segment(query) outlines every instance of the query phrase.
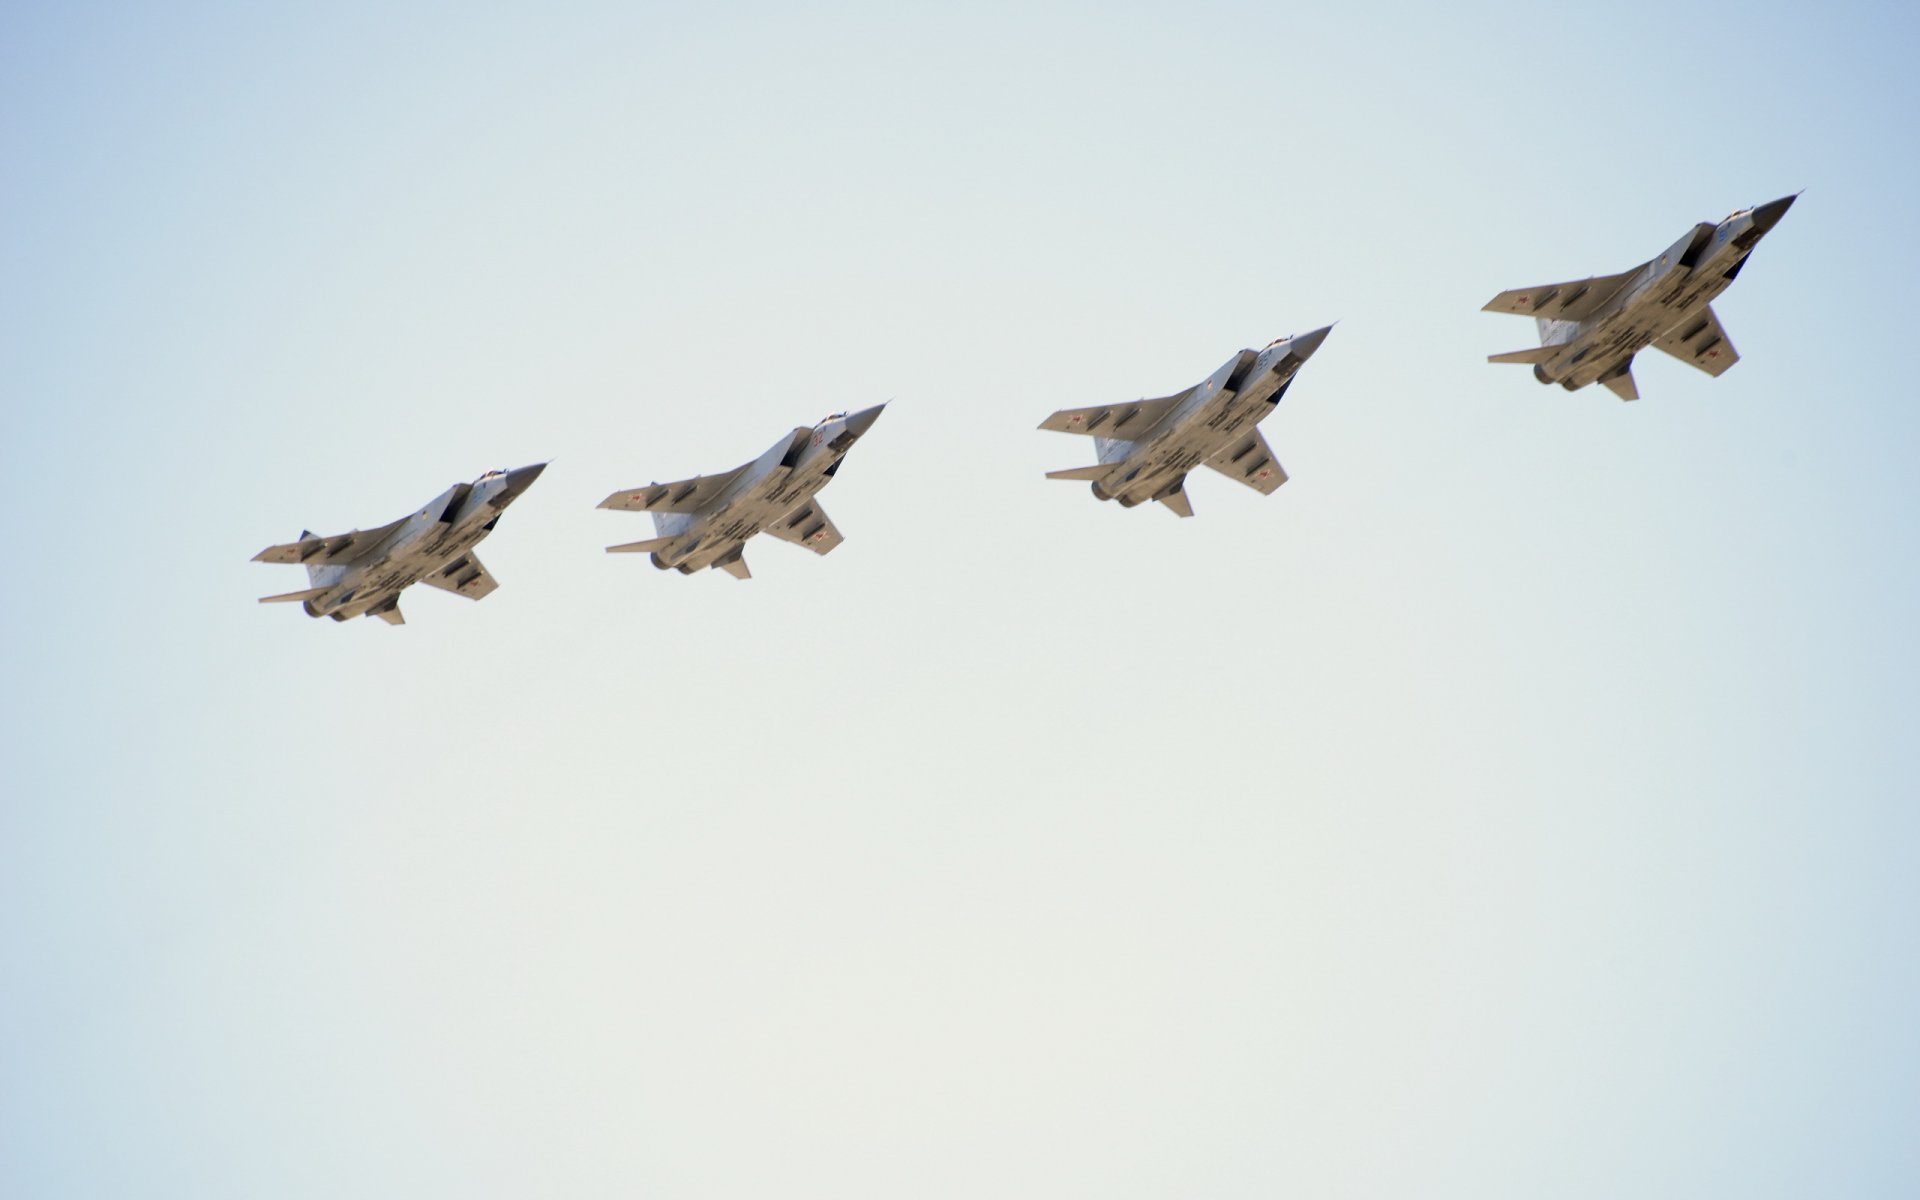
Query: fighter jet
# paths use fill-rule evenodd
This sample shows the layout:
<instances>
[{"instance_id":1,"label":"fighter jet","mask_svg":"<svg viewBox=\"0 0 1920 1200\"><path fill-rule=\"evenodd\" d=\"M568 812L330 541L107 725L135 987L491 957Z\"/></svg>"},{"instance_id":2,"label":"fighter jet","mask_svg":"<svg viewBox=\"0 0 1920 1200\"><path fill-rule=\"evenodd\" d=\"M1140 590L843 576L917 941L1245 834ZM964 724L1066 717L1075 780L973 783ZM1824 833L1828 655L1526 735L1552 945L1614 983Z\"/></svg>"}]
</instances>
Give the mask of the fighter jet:
<instances>
[{"instance_id":1,"label":"fighter jet","mask_svg":"<svg viewBox=\"0 0 1920 1200\"><path fill-rule=\"evenodd\" d=\"M1736 279L1758 241L1776 225L1798 194L1734 213L1717 225L1701 222L1657 258L1619 274L1503 292L1485 305L1483 310L1536 317L1541 347L1492 355L1489 362L1532 364L1535 376L1542 384L1559 383L1570 392L1599 381L1625 401L1639 398L1631 369L1635 354L1649 344L1717 378L1740 359L1709 303Z\"/></svg>"},{"instance_id":2,"label":"fighter jet","mask_svg":"<svg viewBox=\"0 0 1920 1200\"><path fill-rule=\"evenodd\" d=\"M1330 333L1330 326L1273 341L1263 351L1241 350L1201 383L1168 397L1058 411L1041 423L1040 429L1094 436L1098 465L1047 472L1047 478L1090 481L1094 497L1130 508L1148 500L1159 501L1182 518L1193 515L1184 487L1189 470L1203 464L1266 495L1273 492L1289 478L1256 427L1277 405L1302 365Z\"/></svg>"},{"instance_id":3,"label":"fighter jet","mask_svg":"<svg viewBox=\"0 0 1920 1200\"><path fill-rule=\"evenodd\" d=\"M848 450L880 417L884 403L855 413L834 413L813 426L796 428L754 461L724 473L615 492L600 503L599 508L652 512L657 536L648 540L607 547L608 553L650 553L653 566L690 575L700 568L718 568L741 580L751 576L742 554L746 541L761 531L824 555L839 545L844 538L813 498L836 474Z\"/></svg>"},{"instance_id":4,"label":"fighter jet","mask_svg":"<svg viewBox=\"0 0 1920 1200\"><path fill-rule=\"evenodd\" d=\"M300 602L309 617L330 616L335 622L369 614L395 626L406 623L398 607L399 594L418 581L477 601L499 585L470 550L493 530L502 511L537 479L546 464L536 464L515 469L489 471L472 483L457 483L414 514L378 528L321 538L304 531L296 542L273 546L254 556L254 561L306 565L312 588L263 598L261 603Z\"/></svg>"}]
</instances>

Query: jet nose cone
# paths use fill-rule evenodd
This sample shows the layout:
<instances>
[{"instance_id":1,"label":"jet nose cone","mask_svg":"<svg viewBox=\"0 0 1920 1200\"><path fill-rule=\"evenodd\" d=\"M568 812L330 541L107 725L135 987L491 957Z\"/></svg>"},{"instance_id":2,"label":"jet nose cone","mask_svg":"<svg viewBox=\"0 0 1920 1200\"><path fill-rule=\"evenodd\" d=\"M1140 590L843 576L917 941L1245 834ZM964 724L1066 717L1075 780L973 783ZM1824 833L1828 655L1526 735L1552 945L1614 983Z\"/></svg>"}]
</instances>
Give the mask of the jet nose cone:
<instances>
[{"instance_id":1,"label":"jet nose cone","mask_svg":"<svg viewBox=\"0 0 1920 1200\"><path fill-rule=\"evenodd\" d=\"M1754 226L1760 233L1764 234L1777 224L1798 197L1796 193L1756 207L1751 214Z\"/></svg>"},{"instance_id":2,"label":"jet nose cone","mask_svg":"<svg viewBox=\"0 0 1920 1200\"><path fill-rule=\"evenodd\" d=\"M1319 347L1331 331L1332 325L1295 336L1291 339L1290 351L1302 359L1310 357Z\"/></svg>"},{"instance_id":3,"label":"jet nose cone","mask_svg":"<svg viewBox=\"0 0 1920 1200\"><path fill-rule=\"evenodd\" d=\"M527 490L537 479L545 469L546 463L540 463L510 470L506 473L504 486L497 501L502 505L516 498Z\"/></svg>"},{"instance_id":4,"label":"jet nose cone","mask_svg":"<svg viewBox=\"0 0 1920 1200\"><path fill-rule=\"evenodd\" d=\"M848 430L856 437L862 436L877 420L886 406L884 403L851 414L845 418Z\"/></svg>"}]
</instances>

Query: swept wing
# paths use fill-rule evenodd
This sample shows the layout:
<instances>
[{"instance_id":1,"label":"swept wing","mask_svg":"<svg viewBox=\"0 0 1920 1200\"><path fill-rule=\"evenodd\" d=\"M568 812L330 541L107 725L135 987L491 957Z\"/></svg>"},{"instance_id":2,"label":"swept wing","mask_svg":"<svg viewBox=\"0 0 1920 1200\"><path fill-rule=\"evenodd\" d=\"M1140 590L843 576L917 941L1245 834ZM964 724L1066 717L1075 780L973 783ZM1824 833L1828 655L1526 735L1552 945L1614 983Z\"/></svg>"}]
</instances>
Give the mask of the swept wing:
<instances>
[{"instance_id":1,"label":"swept wing","mask_svg":"<svg viewBox=\"0 0 1920 1200\"><path fill-rule=\"evenodd\" d=\"M1717 378L1739 360L1739 355L1731 343L1712 308L1708 305L1703 312L1675 327L1653 342L1653 346Z\"/></svg>"},{"instance_id":2,"label":"swept wing","mask_svg":"<svg viewBox=\"0 0 1920 1200\"><path fill-rule=\"evenodd\" d=\"M421 578L421 582L477 601L498 588L497 582L476 556L468 552Z\"/></svg>"},{"instance_id":3,"label":"swept wing","mask_svg":"<svg viewBox=\"0 0 1920 1200\"><path fill-rule=\"evenodd\" d=\"M1288 480L1287 474L1257 427L1250 434L1204 461L1206 466L1269 496Z\"/></svg>"},{"instance_id":4,"label":"swept wing","mask_svg":"<svg viewBox=\"0 0 1920 1200\"><path fill-rule=\"evenodd\" d=\"M753 464L748 463L727 472L666 483L654 483L642 487L615 492L600 503L599 508L633 511L684 513L698 512L719 496Z\"/></svg>"},{"instance_id":5,"label":"swept wing","mask_svg":"<svg viewBox=\"0 0 1920 1200\"><path fill-rule=\"evenodd\" d=\"M1039 429L1123 439L1136 438L1160 423L1192 390L1188 389L1172 396L1058 411L1041 423Z\"/></svg>"},{"instance_id":6,"label":"swept wing","mask_svg":"<svg viewBox=\"0 0 1920 1200\"><path fill-rule=\"evenodd\" d=\"M798 545L823 555L837 547L844 538L818 503L811 500L766 526L763 531L777 538Z\"/></svg>"},{"instance_id":7,"label":"swept wing","mask_svg":"<svg viewBox=\"0 0 1920 1200\"><path fill-rule=\"evenodd\" d=\"M269 547L254 556L253 561L281 564L300 564L317 566L346 565L398 529L407 519L402 519L374 529L354 531L332 537L307 536L298 541Z\"/></svg>"},{"instance_id":8,"label":"swept wing","mask_svg":"<svg viewBox=\"0 0 1920 1200\"><path fill-rule=\"evenodd\" d=\"M1594 314L1604 302L1616 294L1641 267L1637 266L1619 274L1563 283L1541 285L1502 292L1482 307L1484 311L1506 313L1569 321L1581 321Z\"/></svg>"}]
</instances>

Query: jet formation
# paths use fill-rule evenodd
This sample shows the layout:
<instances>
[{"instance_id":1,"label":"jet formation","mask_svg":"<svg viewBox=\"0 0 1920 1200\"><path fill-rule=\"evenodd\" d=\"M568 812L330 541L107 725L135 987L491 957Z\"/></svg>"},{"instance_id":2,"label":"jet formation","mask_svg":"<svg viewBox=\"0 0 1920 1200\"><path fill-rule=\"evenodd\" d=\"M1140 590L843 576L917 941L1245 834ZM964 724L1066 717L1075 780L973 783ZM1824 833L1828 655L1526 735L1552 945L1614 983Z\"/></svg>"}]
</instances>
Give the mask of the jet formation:
<instances>
[{"instance_id":1,"label":"jet formation","mask_svg":"<svg viewBox=\"0 0 1920 1200\"><path fill-rule=\"evenodd\" d=\"M303 531L298 541L269 547L255 555L253 561L306 566L311 588L261 599L261 603L300 602L309 617L328 617L341 622L357 616L374 616L394 626L406 623L398 607L401 592L416 581L478 601L496 589L497 583L471 549L493 531L503 511L541 475L545 463L508 470L491 470L472 483L456 483L417 512L380 527L325 538Z\"/></svg>"},{"instance_id":2,"label":"jet formation","mask_svg":"<svg viewBox=\"0 0 1920 1200\"><path fill-rule=\"evenodd\" d=\"M600 503L599 508L653 513L656 538L607 547L609 553L650 553L654 567L689 574L701 569L720 569L741 580L751 577L744 556L745 543L761 531L824 556L842 543L843 536L813 497L833 479L851 446L871 428L885 407L884 403L853 413L834 413L813 426L795 428L755 460L727 472L615 492Z\"/></svg>"},{"instance_id":3,"label":"jet formation","mask_svg":"<svg viewBox=\"0 0 1920 1200\"><path fill-rule=\"evenodd\" d=\"M1710 303L1737 278L1756 245L1778 222L1795 200L1796 194L1732 214L1717 225L1701 222L1656 258L1615 275L1501 292L1482 310L1536 317L1541 347L1489 356L1489 362L1533 364L1535 377L1543 384L1559 383L1570 392L1599 381L1625 401L1639 398L1631 368L1635 355L1649 344L1717 378L1739 359Z\"/></svg>"},{"instance_id":4,"label":"jet formation","mask_svg":"<svg viewBox=\"0 0 1920 1200\"><path fill-rule=\"evenodd\" d=\"M1626 401L1639 398L1631 370L1635 354L1650 345L1716 377L1740 359L1710 304L1738 277L1755 247L1798 198L1795 194L1732 215L1717 224L1699 223L1658 257L1619 274L1501 292L1484 310L1535 317L1541 346L1490 356L1489 362L1531 364L1537 380L1576 391L1598 381ZM1130 508L1153 500L1183 518L1194 513L1185 488L1190 471L1203 465L1268 496L1289 479L1259 428L1330 333L1331 325L1235 353L1208 378L1170 396L1056 411L1039 428L1094 437L1096 464L1047 472L1047 478L1089 482L1094 497ZM656 537L607 547L611 553L648 553L655 567L688 575L707 568L750 579L744 545L761 532L825 555L844 540L816 499L886 406L878 405L794 429L756 459L728 472L614 491L598 507L652 513ZM254 561L305 565L312 587L262 599L262 603L299 602L308 615L342 621L363 615L400 625L399 594L417 581L476 600L498 587L472 548L494 530L502 512L540 476L545 464L487 472L472 483L457 483L416 513L377 528L323 538L310 533L259 552Z\"/></svg>"}]
</instances>

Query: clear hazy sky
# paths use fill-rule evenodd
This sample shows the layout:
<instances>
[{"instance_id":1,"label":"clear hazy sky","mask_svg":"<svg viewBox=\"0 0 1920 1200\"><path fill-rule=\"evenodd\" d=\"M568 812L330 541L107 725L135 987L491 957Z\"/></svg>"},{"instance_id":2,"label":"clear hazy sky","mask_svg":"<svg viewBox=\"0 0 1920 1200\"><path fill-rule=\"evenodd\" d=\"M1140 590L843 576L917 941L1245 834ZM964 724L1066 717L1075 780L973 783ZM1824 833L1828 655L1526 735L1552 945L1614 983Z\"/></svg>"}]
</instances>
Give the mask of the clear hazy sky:
<instances>
[{"instance_id":1,"label":"clear hazy sky","mask_svg":"<svg viewBox=\"0 0 1920 1200\"><path fill-rule=\"evenodd\" d=\"M0 46L0 1195L24 1197L1878 1197L1920 1192L1920 853L1913 328L1918 20L1909 4L659 6L655 5L16 5ZM1648 353L1638 403L1548 388L1484 356L1533 344L1530 322L1478 311L1497 290L1627 269L1704 219L1807 188L1717 308L1744 360L1719 381ZM1340 320L1264 430L1294 479L1273 498L1196 475L1193 520L1106 505L1042 472L1093 461L1086 441L1033 430L1052 409L1179 390L1244 346ZM848 539L830 558L755 542L752 581L666 575L600 547L651 535L646 518L593 510L615 488L733 467L824 412L894 400L822 499ZM485 468L554 461L481 550L502 588L481 604L416 589L405 628L315 621L254 597L304 586L300 572L248 562L266 544L386 522Z\"/></svg>"}]
</instances>

